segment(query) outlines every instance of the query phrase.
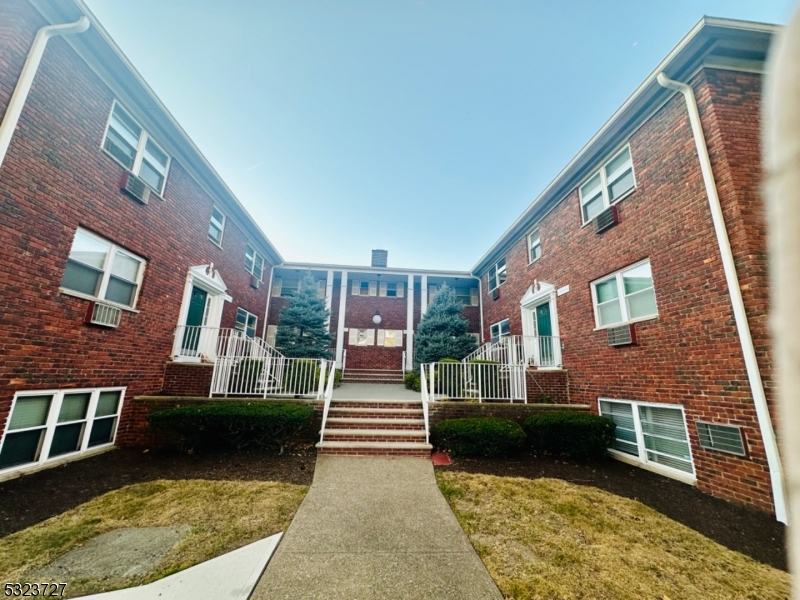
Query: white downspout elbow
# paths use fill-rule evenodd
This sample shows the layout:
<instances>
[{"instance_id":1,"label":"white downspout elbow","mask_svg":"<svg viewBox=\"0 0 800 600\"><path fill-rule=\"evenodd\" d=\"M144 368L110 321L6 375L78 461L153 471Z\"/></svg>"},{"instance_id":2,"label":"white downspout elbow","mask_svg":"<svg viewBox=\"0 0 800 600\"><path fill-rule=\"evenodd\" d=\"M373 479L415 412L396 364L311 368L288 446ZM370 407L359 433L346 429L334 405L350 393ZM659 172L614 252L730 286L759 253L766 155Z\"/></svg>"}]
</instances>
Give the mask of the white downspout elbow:
<instances>
[{"instance_id":1,"label":"white downspout elbow","mask_svg":"<svg viewBox=\"0 0 800 600\"><path fill-rule=\"evenodd\" d=\"M82 16L79 20L73 23L46 26L39 29L32 44L18 81L7 107L0 129L0 166L1 168L17 124L48 41L52 37L83 33L90 27L90 21L86 16Z\"/></svg>"},{"instance_id":2,"label":"white downspout elbow","mask_svg":"<svg viewBox=\"0 0 800 600\"><path fill-rule=\"evenodd\" d=\"M746 368L768 464L776 516L780 522L788 523L782 465L754 347L732 252L702 127L697 102L692 88L687 84L669 79L663 72L657 75L658 83L664 87L681 92L685 99L702 172L729 293L731 299L736 327L743 353Z\"/></svg>"}]
</instances>

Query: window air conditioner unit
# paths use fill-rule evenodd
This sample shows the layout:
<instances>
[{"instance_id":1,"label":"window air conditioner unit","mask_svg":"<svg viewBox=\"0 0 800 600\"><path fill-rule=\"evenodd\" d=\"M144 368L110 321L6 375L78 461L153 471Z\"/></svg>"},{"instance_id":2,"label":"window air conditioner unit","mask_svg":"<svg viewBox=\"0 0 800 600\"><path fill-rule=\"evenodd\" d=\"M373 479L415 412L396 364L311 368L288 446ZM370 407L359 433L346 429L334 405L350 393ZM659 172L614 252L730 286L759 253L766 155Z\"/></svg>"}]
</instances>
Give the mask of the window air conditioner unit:
<instances>
[{"instance_id":1,"label":"window air conditioner unit","mask_svg":"<svg viewBox=\"0 0 800 600\"><path fill-rule=\"evenodd\" d=\"M617 206L611 206L596 216L593 220L593 225L595 233L598 234L610 228L619 223L619 218Z\"/></svg>"},{"instance_id":2,"label":"window air conditioner unit","mask_svg":"<svg viewBox=\"0 0 800 600\"><path fill-rule=\"evenodd\" d=\"M258 289L260 285L260 281L255 275L251 275L250 286L254 289Z\"/></svg>"},{"instance_id":3,"label":"window air conditioner unit","mask_svg":"<svg viewBox=\"0 0 800 600\"><path fill-rule=\"evenodd\" d=\"M498 300L500 297L500 292L499 288L492 289L491 296L493 300Z\"/></svg>"},{"instance_id":4,"label":"window air conditioner unit","mask_svg":"<svg viewBox=\"0 0 800 600\"><path fill-rule=\"evenodd\" d=\"M609 346L622 346L635 344L636 340L635 329L633 325L626 325L618 327L607 329L608 343Z\"/></svg>"},{"instance_id":5,"label":"window air conditioner unit","mask_svg":"<svg viewBox=\"0 0 800 600\"><path fill-rule=\"evenodd\" d=\"M148 204L151 191L150 187L140 178L128 172L124 174L122 185L122 191L123 191L143 204Z\"/></svg>"},{"instance_id":6,"label":"window air conditioner unit","mask_svg":"<svg viewBox=\"0 0 800 600\"><path fill-rule=\"evenodd\" d=\"M120 323L122 309L98 302L91 302L87 310L86 319L85 323L111 328L117 328Z\"/></svg>"}]
</instances>

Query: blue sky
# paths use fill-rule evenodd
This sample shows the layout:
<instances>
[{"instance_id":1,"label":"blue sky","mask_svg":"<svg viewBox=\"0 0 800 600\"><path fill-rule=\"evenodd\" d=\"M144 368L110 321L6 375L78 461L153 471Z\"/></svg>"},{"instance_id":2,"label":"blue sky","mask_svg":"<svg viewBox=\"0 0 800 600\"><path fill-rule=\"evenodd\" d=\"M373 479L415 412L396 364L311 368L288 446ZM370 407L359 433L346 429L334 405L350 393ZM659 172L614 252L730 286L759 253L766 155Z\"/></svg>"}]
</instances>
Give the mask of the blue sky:
<instances>
[{"instance_id":1,"label":"blue sky","mask_svg":"<svg viewBox=\"0 0 800 600\"><path fill-rule=\"evenodd\" d=\"M576 1L468 0L266 0L84 0L287 260L368 265L372 248L388 249L390 266L468 270L703 15L786 24L795 0L636 0Z\"/></svg>"}]
</instances>

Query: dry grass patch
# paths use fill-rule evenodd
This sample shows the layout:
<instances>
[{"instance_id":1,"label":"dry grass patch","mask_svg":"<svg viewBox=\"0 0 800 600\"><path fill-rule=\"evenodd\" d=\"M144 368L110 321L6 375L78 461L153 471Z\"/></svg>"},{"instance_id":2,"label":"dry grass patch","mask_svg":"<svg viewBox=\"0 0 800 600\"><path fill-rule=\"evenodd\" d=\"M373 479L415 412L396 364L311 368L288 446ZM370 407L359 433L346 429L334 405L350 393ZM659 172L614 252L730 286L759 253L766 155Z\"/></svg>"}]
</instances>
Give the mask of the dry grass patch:
<instances>
[{"instance_id":1,"label":"dry grass patch","mask_svg":"<svg viewBox=\"0 0 800 600\"><path fill-rule=\"evenodd\" d=\"M438 471L436 476L441 489L475 548L506 598L518 600L533 599L564 600L570 599L617 600L748 599L756 600L789 599L790 579L788 574L730 550L636 501L620 497L595 488L579 486L555 479L534 480Z\"/></svg>"},{"instance_id":2,"label":"dry grass patch","mask_svg":"<svg viewBox=\"0 0 800 600\"><path fill-rule=\"evenodd\" d=\"M120 528L143 527L166 527L188 525L191 529L169 553L164 561L150 572L127 578L67 580L67 595L71 597L147 583L281 531L285 531L307 491L307 486L268 482L185 480L172 481L159 480L125 487L103 495L62 514L0 539L0 581L27 581L26 576L97 535Z\"/></svg>"}]
</instances>

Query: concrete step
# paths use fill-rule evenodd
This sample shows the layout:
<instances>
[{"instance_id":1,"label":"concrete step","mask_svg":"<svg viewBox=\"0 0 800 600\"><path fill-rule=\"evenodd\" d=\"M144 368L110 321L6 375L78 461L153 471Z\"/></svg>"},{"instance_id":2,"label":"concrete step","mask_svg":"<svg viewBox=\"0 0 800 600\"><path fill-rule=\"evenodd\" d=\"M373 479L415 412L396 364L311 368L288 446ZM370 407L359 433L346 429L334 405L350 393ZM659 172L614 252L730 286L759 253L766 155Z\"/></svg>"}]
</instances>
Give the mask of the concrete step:
<instances>
[{"instance_id":1,"label":"concrete step","mask_svg":"<svg viewBox=\"0 0 800 600\"><path fill-rule=\"evenodd\" d=\"M363 417L389 419L422 418L423 414L422 408L379 408L347 407L337 407L332 404L329 410L329 419L332 417L347 417L354 418Z\"/></svg>"},{"instance_id":2,"label":"concrete step","mask_svg":"<svg viewBox=\"0 0 800 600\"><path fill-rule=\"evenodd\" d=\"M406 409L410 408L417 409L422 409L421 399L408 400L402 399L379 400L335 399L331 401L330 409L351 408L362 409Z\"/></svg>"},{"instance_id":3,"label":"concrete step","mask_svg":"<svg viewBox=\"0 0 800 600\"><path fill-rule=\"evenodd\" d=\"M432 446L423 442L343 442L326 440L315 445L319 454L332 455L371 456L404 456L430 458Z\"/></svg>"},{"instance_id":4,"label":"concrete step","mask_svg":"<svg viewBox=\"0 0 800 600\"><path fill-rule=\"evenodd\" d=\"M324 441L361 442L424 442L426 436L424 429L420 430L371 429L336 429L326 428L324 434Z\"/></svg>"},{"instance_id":5,"label":"concrete step","mask_svg":"<svg viewBox=\"0 0 800 600\"><path fill-rule=\"evenodd\" d=\"M333 417L329 416L326 423L328 427L339 429L384 429L415 430L424 429L424 419L390 418L372 417L368 416L364 417Z\"/></svg>"}]
</instances>

